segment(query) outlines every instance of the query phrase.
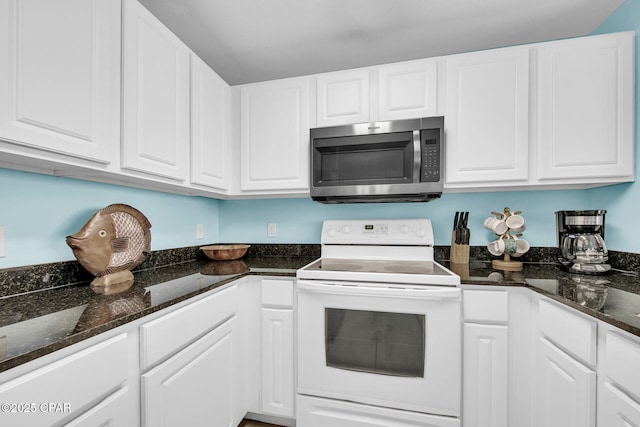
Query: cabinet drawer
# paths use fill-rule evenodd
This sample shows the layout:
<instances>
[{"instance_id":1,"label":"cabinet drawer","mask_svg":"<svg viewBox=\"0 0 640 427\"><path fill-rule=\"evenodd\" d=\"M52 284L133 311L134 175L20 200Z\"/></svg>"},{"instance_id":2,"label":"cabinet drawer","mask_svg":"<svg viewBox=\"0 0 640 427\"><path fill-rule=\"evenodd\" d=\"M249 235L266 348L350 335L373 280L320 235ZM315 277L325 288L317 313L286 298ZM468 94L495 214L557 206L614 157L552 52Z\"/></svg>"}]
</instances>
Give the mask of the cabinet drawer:
<instances>
[{"instance_id":1,"label":"cabinet drawer","mask_svg":"<svg viewBox=\"0 0 640 427\"><path fill-rule=\"evenodd\" d=\"M140 357L141 369L145 370L155 364L169 356L203 335L237 312L239 303L237 286L230 287L172 312L164 316L145 324L140 327Z\"/></svg>"},{"instance_id":2,"label":"cabinet drawer","mask_svg":"<svg viewBox=\"0 0 640 427\"><path fill-rule=\"evenodd\" d=\"M640 345L611 332L607 332L606 337L606 348L604 365L606 374L611 380L622 388L633 394L638 399L640 399L640 370L637 369L640 362Z\"/></svg>"},{"instance_id":3,"label":"cabinet drawer","mask_svg":"<svg viewBox=\"0 0 640 427\"><path fill-rule=\"evenodd\" d=\"M123 387L80 416L63 427L89 427L98 426L115 427L126 426L128 421L128 407L134 399L130 394L128 387Z\"/></svg>"},{"instance_id":4,"label":"cabinet drawer","mask_svg":"<svg viewBox=\"0 0 640 427\"><path fill-rule=\"evenodd\" d=\"M53 425L116 389L126 382L128 353L127 334L121 334L19 377L0 385L0 402L17 405L16 412L0 412L0 425L22 426ZM34 405L28 413L24 413L25 405ZM48 406L54 404L59 406Z\"/></svg>"},{"instance_id":5,"label":"cabinet drawer","mask_svg":"<svg viewBox=\"0 0 640 427\"><path fill-rule=\"evenodd\" d=\"M555 344L590 366L595 366L596 362L596 337L597 323L570 311L570 309L558 306L557 304L541 299L539 305L539 330L541 334L545 336Z\"/></svg>"},{"instance_id":6,"label":"cabinet drawer","mask_svg":"<svg viewBox=\"0 0 640 427\"><path fill-rule=\"evenodd\" d=\"M293 307L293 303L294 289L292 280L282 280L266 279L262 281L262 306Z\"/></svg>"},{"instance_id":7,"label":"cabinet drawer","mask_svg":"<svg viewBox=\"0 0 640 427\"><path fill-rule=\"evenodd\" d=\"M465 322L508 322L508 291L492 291L470 290L465 290L463 293L463 313Z\"/></svg>"}]
</instances>

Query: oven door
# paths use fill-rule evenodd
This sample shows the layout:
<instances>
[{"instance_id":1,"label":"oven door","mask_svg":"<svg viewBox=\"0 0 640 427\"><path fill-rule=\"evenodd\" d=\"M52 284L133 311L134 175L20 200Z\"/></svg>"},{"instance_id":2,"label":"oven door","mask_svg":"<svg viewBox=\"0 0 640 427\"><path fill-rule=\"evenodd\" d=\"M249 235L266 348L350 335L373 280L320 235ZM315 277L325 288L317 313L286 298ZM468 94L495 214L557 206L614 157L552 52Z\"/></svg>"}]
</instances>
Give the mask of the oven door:
<instances>
[{"instance_id":1,"label":"oven door","mask_svg":"<svg viewBox=\"0 0 640 427\"><path fill-rule=\"evenodd\" d=\"M298 293L298 393L439 415L459 416L461 395L461 347L460 288L429 286L407 286L375 283L330 282L316 280L299 280L297 285Z\"/></svg>"}]
</instances>

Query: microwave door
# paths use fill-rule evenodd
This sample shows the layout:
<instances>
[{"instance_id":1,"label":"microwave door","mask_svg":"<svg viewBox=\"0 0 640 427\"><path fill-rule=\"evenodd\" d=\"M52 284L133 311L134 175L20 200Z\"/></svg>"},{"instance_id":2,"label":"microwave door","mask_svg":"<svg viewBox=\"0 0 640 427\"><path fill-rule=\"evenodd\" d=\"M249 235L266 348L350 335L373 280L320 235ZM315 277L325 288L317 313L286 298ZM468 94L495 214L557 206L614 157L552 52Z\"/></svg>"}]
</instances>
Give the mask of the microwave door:
<instances>
[{"instance_id":1,"label":"microwave door","mask_svg":"<svg viewBox=\"0 0 640 427\"><path fill-rule=\"evenodd\" d=\"M419 178L420 160L420 140L418 131L416 148L414 132L403 132L399 133L319 139L313 141L313 184L318 187L332 187L369 185L384 185L413 183ZM418 151L417 162L417 172L415 163L416 151Z\"/></svg>"}]
</instances>

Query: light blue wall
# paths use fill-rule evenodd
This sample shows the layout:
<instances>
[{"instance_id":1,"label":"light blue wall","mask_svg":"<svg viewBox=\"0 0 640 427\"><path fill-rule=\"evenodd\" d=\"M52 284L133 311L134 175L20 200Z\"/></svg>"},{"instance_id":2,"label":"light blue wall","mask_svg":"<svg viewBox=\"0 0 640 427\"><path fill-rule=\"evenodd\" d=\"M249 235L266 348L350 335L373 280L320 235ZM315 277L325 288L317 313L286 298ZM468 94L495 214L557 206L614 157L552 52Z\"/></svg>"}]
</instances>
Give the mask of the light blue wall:
<instances>
[{"instance_id":1,"label":"light blue wall","mask_svg":"<svg viewBox=\"0 0 640 427\"><path fill-rule=\"evenodd\" d=\"M640 217L640 181L634 183L594 189L588 191L588 206L594 208L599 206L607 209L606 224L606 242L610 248L631 252L640 253L640 231L636 225ZM640 44L640 0L626 0L624 4L594 31L594 35L622 31L635 31L635 57L636 61L635 70L635 101L636 109L635 132L636 143L635 160L635 170L636 180L640 177L639 173L640 169L640 115Z\"/></svg>"},{"instance_id":2,"label":"light blue wall","mask_svg":"<svg viewBox=\"0 0 640 427\"><path fill-rule=\"evenodd\" d=\"M430 217L434 224L436 244L447 245L450 241L450 229L455 211L470 210L471 245L484 245L494 236L482 228L482 221L491 211L500 210L506 206L523 211L527 224L525 237L534 246L555 246L555 210L598 208L607 209L607 243L611 249L640 253L640 237L635 220L640 217L640 183L616 185L589 190L445 194L442 199L430 203L349 205L321 205L306 199L292 199L225 201L183 196L29 173L0 169L0 226L6 226L6 257L0 259L0 268L75 259L64 241L65 236L75 232L99 209L112 203L127 203L141 210L152 223L152 249L157 250L215 242L292 243L318 243L321 223L324 218L395 218ZM640 53L640 0L627 0L594 33L603 33L632 30L636 32L636 63ZM277 224L277 238L267 238L267 225L270 221ZM199 223L204 225L205 239L195 239L195 226ZM636 150L636 175L640 162L640 150ZM640 132L636 114L636 146ZM640 105L639 91L636 83L636 105ZM640 82L640 75L636 66L636 82Z\"/></svg>"},{"instance_id":3,"label":"light blue wall","mask_svg":"<svg viewBox=\"0 0 640 427\"><path fill-rule=\"evenodd\" d=\"M493 211L502 211L504 207L522 211L528 226L523 237L534 246L555 246L555 210L582 209L586 207L586 192L582 191L548 191L444 194L441 199L426 203L360 204L346 205L323 205L307 199L294 199L231 201L220 201L220 239L225 242L264 243L319 243L322 220L329 219L364 218L369 219L426 217L432 220L436 245L450 245L453 220L456 211L470 211L471 245L485 245L496 237L490 231L483 229L482 222ZM267 223L277 223L277 238L267 238Z\"/></svg>"},{"instance_id":4,"label":"light blue wall","mask_svg":"<svg viewBox=\"0 0 640 427\"><path fill-rule=\"evenodd\" d=\"M142 212L152 224L152 250L198 245L218 241L218 200L177 195L31 173L0 169L0 225L6 228L6 257L0 258L0 268L62 261L75 259L65 240L65 236L77 232L96 211L110 204L117 203L129 204ZM203 224L204 239L195 239L196 224Z\"/></svg>"}]
</instances>

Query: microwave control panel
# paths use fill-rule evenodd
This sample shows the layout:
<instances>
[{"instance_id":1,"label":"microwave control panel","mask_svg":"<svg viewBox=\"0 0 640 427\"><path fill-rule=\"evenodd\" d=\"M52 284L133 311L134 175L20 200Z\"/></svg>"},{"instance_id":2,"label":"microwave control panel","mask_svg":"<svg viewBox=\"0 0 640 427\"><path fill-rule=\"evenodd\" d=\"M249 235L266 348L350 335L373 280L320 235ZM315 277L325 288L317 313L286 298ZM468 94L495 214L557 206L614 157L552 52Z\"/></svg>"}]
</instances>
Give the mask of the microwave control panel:
<instances>
[{"instance_id":1,"label":"microwave control panel","mask_svg":"<svg viewBox=\"0 0 640 427\"><path fill-rule=\"evenodd\" d=\"M421 131L421 150L422 154L421 177L421 182L439 182L441 178L440 173L441 168L440 163L441 159L440 154L441 147L440 140L440 129L426 129Z\"/></svg>"}]
</instances>

